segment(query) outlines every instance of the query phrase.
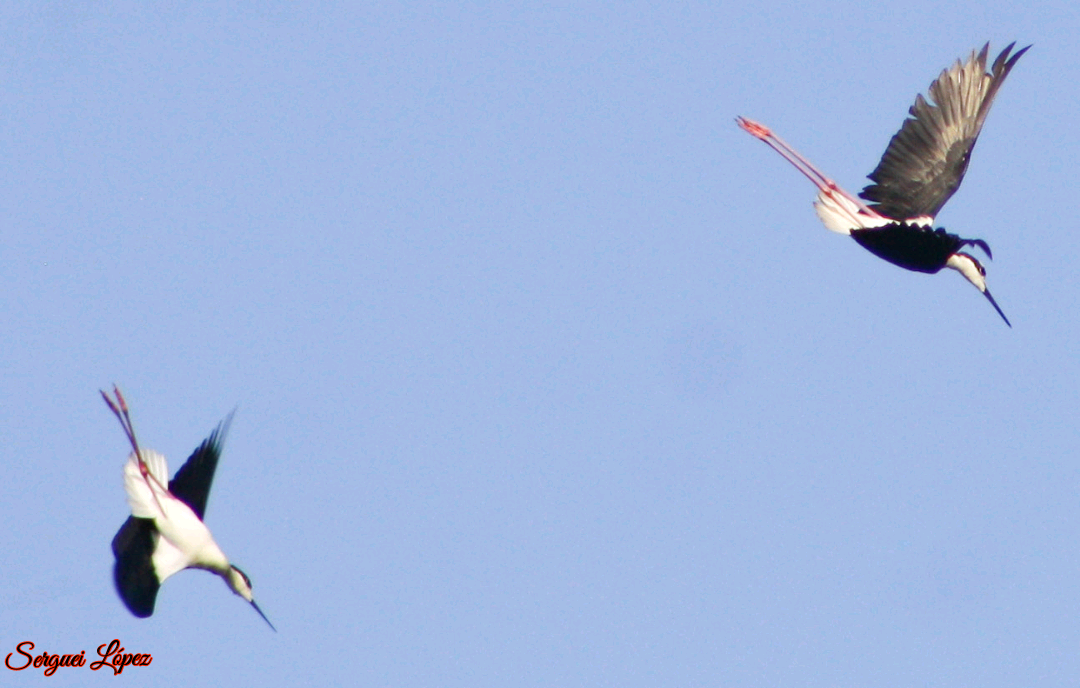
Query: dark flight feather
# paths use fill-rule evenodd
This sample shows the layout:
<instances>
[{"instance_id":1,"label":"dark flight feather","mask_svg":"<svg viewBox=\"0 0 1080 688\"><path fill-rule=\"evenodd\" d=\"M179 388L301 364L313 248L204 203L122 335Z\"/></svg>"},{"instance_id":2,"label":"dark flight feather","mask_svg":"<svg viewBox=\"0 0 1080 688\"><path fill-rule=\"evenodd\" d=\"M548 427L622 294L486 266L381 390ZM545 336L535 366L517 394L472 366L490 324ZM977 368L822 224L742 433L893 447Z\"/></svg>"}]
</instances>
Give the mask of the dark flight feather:
<instances>
[{"instance_id":1,"label":"dark flight feather","mask_svg":"<svg viewBox=\"0 0 1080 688\"><path fill-rule=\"evenodd\" d=\"M234 414L230 413L211 434L191 455L169 483L169 491L175 496L190 507L199 518L203 519L210 489L223 444Z\"/></svg>"},{"instance_id":2,"label":"dark flight feather","mask_svg":"<svg viewBox=\"0 0 1080 688\"><path fill-rule=\"evenodd\" d=\"M1016 62L1031 46L1026 47L1009 56L1015 43L1011 43L999 54L988 74L986 68L988 44L977 55L973 52L966 65L959 62L943 72L929 87L929 101L919 94L900 130L891 140L877 168L868 177L874 182L858 194L878 212L893 219L903 220L924 216L933 218L959 187L966 172L971 153L996 94Z\"/></svg>"},{"instance_id":3,"label":"dark flight feather","mask_svg":"<svg viewBox=\"0 0 1080 688\"><path fill-rule=\"evenodd\" d=\"M152 616L160 584L153 569L152 556L159 536L152 519L130 516L117 533L112 542L112 547L116 561L114 567L114 581L119 595L131 613L140 618Z\"/></svg>"}]
</instances>

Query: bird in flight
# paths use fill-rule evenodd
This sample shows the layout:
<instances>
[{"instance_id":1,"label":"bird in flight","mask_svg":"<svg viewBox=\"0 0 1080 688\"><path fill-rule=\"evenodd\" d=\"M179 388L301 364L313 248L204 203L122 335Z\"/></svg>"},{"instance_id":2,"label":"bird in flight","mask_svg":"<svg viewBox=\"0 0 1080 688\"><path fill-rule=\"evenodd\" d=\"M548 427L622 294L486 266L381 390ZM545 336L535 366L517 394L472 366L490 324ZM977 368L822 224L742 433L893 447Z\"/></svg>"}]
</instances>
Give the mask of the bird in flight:
<instances>
[{"instance_id":1,"label":"bird in flight","mask_svg":"<svg viewBox=\"0 0 1080 688\"><path fill-rule=\"evenodd\" d=\"M741 116L736 121L743 130L769 145L812 181L819 189L814 205L816 213L829 230L848 235L874 255L908 270L933 274L947 267L958 271L985 296L1010 328L1011 324L987 288L985 268L975 257L960 249L974 245L992 259L990 247L982 239L966 239L933 227L935 216L961 185L972 151L997 92L1019 58L1032 46L1028 46L1010 55L1015 43L1011 43L998 55L988 73L986 67L989 43L962 64L959 60L929 85L928 98L918 95L898 133L893 136L879 164L868 177L872 182L856 197L845 191L765 126Z\"/></svg>"},{"instance_id":2,"label":"bird in flight","mask_svg":"<svg viewBox=\"0 0 1080 688\"><path fill-rule=\"evenodd\" d=\"M114 579L119 595L132 614L141 618L152 616L159 587L172 575L187 568L205 569L221 576L233 591L251 604L272 629L276 630L253 599L250 578L227 559L202 520L209 492L225 435L232 418L231 413L194 452L169 482L166 458L155 451L140 448L136 439L127 404L118 388L114 386L115 401L103 390L102 397L120 422L133 449L124 467L125 489L132 514L113 538L112 547L115 556Z\"/></svg>"}]
</instances>

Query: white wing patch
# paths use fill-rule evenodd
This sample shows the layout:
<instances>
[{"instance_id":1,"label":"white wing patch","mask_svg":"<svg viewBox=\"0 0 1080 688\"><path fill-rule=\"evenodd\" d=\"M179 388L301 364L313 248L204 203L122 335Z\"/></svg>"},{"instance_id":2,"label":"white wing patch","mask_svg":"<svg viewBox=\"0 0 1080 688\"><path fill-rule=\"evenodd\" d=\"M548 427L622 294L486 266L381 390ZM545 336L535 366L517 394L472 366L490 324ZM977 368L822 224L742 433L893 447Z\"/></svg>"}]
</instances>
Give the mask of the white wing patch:
<instances>
[{"instance_id":1,"label":"white wing patch","mask_svg":"<svg viewBox=\"0 0 1080 688\"><path fill-rule=\"evenodd\" d=\"M142 450L142 456L143 460L150 472L162 488L167 489L168 483L168 470L166 457L152 450Z\"/></svg>"},{"instance_id":2,"label":"white wing patch","mask_svg":"<svg viewBox=\"0 0 1080 688\"><path fill-rule=\"evenodd\" d=\"M820 190L814 205L816 213L828 230L849 236L853 229L866 229L880 227L895 223L896 221L887 217L869 215L864 212L851 200L840 193L829 190Z\"/></svg>"},{"instance_id":3,"label":"white wing patch","mask_svg":"<svg viewBox=\"0 0 1080 688\"><path fill-rule=\"evenodd\" d=\"M159 504L168 493L167 464L165 457L155 451L143 449L141 454L154 479L144 478L140 469L138 459L133 451L124 467L124 481L129 505L134 516L142 518L157 518L162 515Z\"/></svg>"}]
</instances>

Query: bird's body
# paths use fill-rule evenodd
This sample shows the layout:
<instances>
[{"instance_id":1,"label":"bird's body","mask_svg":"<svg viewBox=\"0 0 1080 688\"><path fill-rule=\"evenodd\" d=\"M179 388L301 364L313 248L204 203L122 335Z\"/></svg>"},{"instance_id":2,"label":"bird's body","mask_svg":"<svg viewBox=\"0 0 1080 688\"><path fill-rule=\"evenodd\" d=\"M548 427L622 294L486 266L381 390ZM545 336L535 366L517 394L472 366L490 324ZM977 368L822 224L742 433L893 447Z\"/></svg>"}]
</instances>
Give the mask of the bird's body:
<instances>
[{"instance_id":1,"label":"bird's body","mask_svg":"<svg viewBox=\"0 0 1080 688\"><path fill-rule=\"evenodd\" d=\"M966 245L978 246L992 259L988 244L980 239L966 239L933 227L935 216L958 188L966 171L972 151L998 89L1027 47L1010 56L1014 43L1006 47L986 72L988 44L977 54L945 71L929 86L930 103L919 94L899 132L892 138L877 168L868 176L872 182L859 194L868 204L846 192L763 125L741 117L736 120L743 129L776 150L819 188L814 210L829 230L848 235L876 256L905 269L933 274L947 267L957 270L985 295L1007 324L1011 325L988 291L983 266L971 255L960 250Z\"/></svg>"},{"instance_id":2,"label":"bird's body","mask_svg":"<svg viewBox=\"0 0 1080 688\"><path fill-rule=\"evenodd\" d=\"M117 399L115 403L103 392L103 397L120 420L133 448L124 467L124 484L132 514L113 538L112 547L115 556L114 577L117 590L124 603L135 616L142 618L152 616L159 587L171 576L187 568L201 568L221 576L233 591L251 604L267 623L273 627L253 599L250 579L229 561L202 520L222 444L231 419L231 415L200 445L169 482L166 458L153 450L139 449L123 397L115 390Z\"/></svg>"},{"instance_id":3,"label":"bird's body","mask_svg":"<svg viewBox=\"0 0 1080 688\"><path fill-rule=\"evenodd\" d=\"M948 259L969 241L947 232L942 228L932 229L927 226L902 223L893 223L879 228L869 229L853 229L850 234L857 243L875 255L904 269L931 274L936 273L946 266Z\"/></svg>"}]
</instances>

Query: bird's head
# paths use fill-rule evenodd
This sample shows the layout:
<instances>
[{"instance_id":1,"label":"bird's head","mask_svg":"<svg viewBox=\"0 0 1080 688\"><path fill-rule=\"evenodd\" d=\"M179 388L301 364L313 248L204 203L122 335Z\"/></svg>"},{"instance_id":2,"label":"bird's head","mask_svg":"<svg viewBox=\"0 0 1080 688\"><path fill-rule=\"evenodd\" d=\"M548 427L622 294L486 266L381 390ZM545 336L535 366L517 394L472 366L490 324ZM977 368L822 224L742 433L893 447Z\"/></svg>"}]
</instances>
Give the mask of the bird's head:
<instances>
[{"instance_id":1,"label":"bird's head","mask_svg":"<svg viewBox=\"0 0 1080 688\"><path fill-rule=\"evenodd\" d=\"M227 581L232 590L249 602L253 602L252 586L249 578L244 572L234 565L230 565Z\"/></svg>"},{"instance_id":2,"label":"bird's head","mask_svg":"<svg viewBox=\"0 0 1080 688\"><path fill-rule=\"evenodd\" d=\"M1011 324L998 305L988 290L986 283L986 271L980 262L972 256L963 252L957 252L949 257L945 266L957 270L985 296L1010 328Z\"/></svg>"},{"instance_id":3,"label":"bird's head","mask_svg":"<svg viewBox=\"0 0 1080 688\"><path fill-rule=\"evenodd\" d=\"M962 252L957 252L949 257L946 264L947 267L957 270L982 293L986 293L987 289L986 282L986 273L985 269L979 261L968 253Z\"/></svg>"},{"instance_id":4,"label":"bird's head","mask_svg":"<svg viewBox=\"0 0 1080 688\"><path fill-rule=\"evenodd\" d=\"M230 564L227 580L228 584L233 591L250 603L257 612L276 633L276 629L262 611L253 598L251 582L247 575L236 566Z\"/></svg>"}]
</instances>

